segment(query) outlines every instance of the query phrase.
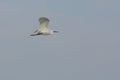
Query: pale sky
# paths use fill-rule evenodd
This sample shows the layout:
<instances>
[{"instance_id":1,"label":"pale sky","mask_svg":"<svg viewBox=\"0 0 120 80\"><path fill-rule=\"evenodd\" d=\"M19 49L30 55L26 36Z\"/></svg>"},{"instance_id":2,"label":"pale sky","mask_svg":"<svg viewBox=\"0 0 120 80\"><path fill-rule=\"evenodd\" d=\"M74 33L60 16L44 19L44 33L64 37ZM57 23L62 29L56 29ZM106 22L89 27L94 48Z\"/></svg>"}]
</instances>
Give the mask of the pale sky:
<instances>
[{"instance_id":1,"label":"pale sky","mask_svg":"<svg viewBox=\"0 0 120 80\"><path fill-rule=\"evenodd\" d=\"M17 0L0 0L0 80L120 80L120 23L120 0ZM50 22L49 27L54 30L59 31L57 34L49 36L40 36L34 37L28 36L32 33L39 27L38 19L43 16L49 18Z\"/></svg>"}]
</instances>

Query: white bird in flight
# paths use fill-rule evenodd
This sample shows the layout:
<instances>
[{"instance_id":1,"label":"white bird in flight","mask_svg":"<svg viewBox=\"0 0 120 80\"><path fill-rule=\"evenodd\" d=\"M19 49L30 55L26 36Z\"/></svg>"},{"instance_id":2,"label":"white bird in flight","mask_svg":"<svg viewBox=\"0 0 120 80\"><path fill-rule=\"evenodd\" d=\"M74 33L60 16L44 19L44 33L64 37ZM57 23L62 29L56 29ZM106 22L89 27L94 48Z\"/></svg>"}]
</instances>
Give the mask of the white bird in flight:
<instances>
[{"instance_id":1,"label":"white bird in flight","mask_svg":"<svg viewBox=\"0 0 120 80\"><path fill-rule=\"evenodd\" d=\"M59 31L54 31L48 28L48 24L50 20L49 19L45 17L41 17L39 20L40 24L40 26L34 33L34 34L29 35L31 36L44 35L51 35L58 32Z\"/></svg>"}]
</instances>

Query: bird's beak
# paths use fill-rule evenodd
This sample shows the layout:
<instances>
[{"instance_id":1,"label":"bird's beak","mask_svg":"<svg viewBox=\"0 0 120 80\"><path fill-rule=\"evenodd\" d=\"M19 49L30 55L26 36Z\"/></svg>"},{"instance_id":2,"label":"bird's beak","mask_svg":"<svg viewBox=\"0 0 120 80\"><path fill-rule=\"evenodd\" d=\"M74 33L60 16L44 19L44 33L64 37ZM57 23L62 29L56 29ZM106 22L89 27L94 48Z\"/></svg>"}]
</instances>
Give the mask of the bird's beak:
<instances>
[{"instance_id":1,"label":"bird's beak","mask_svg":"<svg viewBox=\"0 0 120 80\"><path fill-rule=\"evenodd\" d=\"M53 31L54 33L58 33L60 31Z\"/></svg>"}]
</instances>

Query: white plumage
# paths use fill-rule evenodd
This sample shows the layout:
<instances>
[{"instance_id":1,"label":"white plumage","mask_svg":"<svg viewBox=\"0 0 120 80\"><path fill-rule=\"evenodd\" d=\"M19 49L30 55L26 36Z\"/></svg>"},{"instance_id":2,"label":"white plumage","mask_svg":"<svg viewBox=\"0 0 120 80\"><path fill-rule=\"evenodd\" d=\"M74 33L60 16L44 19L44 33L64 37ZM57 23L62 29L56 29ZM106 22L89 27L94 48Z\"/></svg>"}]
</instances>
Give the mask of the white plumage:
<instances>
[{"instance_id":1,"label":"white plumage","mask_svg":"<svg viewBox=\"0 0 120 80\"><path fill-rule=\"evenodd\" d=\"M59 32L58 31L54 31L48 28L48 25L50 20L49 19L45 17L41 17L39 20L40 24L40 27L33 33L37 33L35 34L31 34L31 36L42 35L51 35L55 33L55 32Z\"/></svg>"}]
</instances>

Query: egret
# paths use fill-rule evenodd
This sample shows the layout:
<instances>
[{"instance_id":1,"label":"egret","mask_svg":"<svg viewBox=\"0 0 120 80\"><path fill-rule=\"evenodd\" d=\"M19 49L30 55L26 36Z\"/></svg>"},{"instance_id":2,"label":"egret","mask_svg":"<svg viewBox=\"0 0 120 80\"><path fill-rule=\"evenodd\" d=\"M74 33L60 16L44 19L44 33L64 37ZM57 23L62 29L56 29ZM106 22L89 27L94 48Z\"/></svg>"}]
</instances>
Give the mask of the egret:
<instances>
[{"instance_id":1,"label":"egret","mask_svg":"<svg viewBox=\"0 0 120 80\"><path fill-rule=\"evenodd\" d=\"M59 31L55 31L48 28L48 25L50 20L49 19L45 17L41 17L40 19L39 17L40 26L34 33L34 34L29 35L31 36L44 35L51 35L58 32Z\"/></svg>"}]
</instances>

